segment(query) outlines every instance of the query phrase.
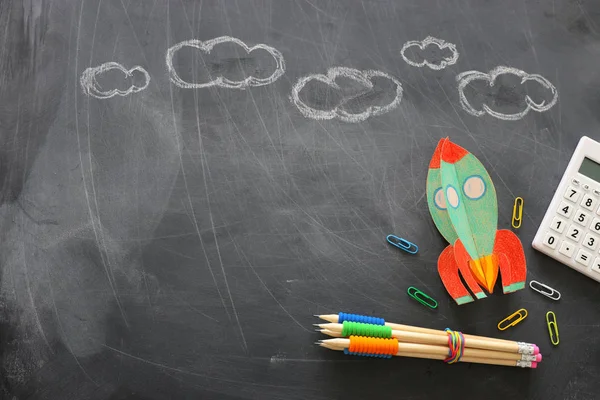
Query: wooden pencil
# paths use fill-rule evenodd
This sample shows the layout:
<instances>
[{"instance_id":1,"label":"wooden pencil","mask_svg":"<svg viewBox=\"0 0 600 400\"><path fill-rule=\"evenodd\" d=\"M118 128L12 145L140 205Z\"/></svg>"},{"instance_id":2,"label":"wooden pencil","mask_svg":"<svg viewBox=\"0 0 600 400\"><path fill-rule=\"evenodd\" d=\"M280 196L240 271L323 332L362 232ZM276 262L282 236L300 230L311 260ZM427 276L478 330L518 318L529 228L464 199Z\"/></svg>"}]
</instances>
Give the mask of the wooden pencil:
<instances>
[{"instance_id":1,"label":"wooden pencil","mask_svg":"<svg viewBox=\"0 0 600 400\"><path fill-rule=\"evenodd\" d=\"M467 357L489 359L532 361L541 362L541 355L524 355L516 353L476 349L472 348L464 348L463 353L463 357ZM434 345L418 343L410 343L398 342L398 351L408 353L419 353L436 355L447 358L449 354L449 349L447 345L445 346ZM350 339L344 338L322 340L322 342L341 347L346 348L350 347Z\"/></svg>"},{"instance_id":2,"label":"wooden pencil","mask_svg":"<svg viewBox=\"0 0 600 400\"><path fill-rule=\"evenodd\" d=\"M462 363L475 363L491 365L506 366L516 367L537 368L537 362L525 362L518 360L511 360L495 359L471 357L464 356L458 361ZM439 360L443 361L447 357L442 355L425 353L404 351L398 351L395 356L411 358L415 358ZM327 341L322 341L317 345L336 351L343 351L346 347L325 343Z\"/></svg>"},{"instance_id":3,"label":"wooden pencil","mask_svg":"<svg viewBox=\"0 0 600 400\"><path fill-rule=\"evenodd\" d=\"M442 335L392 329L392 336L404 342L429 344L447 346L448 342L448 335L446 332ZM465 348L472 348L520 354L516 351L514 351L514 347L501 342L487 340L477 337L468 338L465 334ZM335 335L331 335L329 336L342 337L341 333L343 329L343 324L327 323L325 324L315 324L316 326L334 333L339 333L339 336Z\"/></svg>"},{"instance_id":4,"label":"wooden pencil","mask_svg":"<svg viewBox=\"0 0 600 400\"><path fill-rule=\"evenodd\" d=\"M530 355L517 353L497 351L472 348L465 348L463 354L467 356L471 356L475 358L488 358L512 360L531 361L542 362L542 354ZM445 350L445 357L448 357L448 351L447 341L441 345L432 345L437 348L436 354L442 355ZM342 333L330 331L326 329L320 330L320 332L326 335L337 338L343 338ZM413 344L423 344L427 345L427 343L415 341L413 342L407 342Z\"/></svg>"},{"instance_id":5,"label":"wooden pencil","mask_svg":"<svg viewBox=\"0 0 600 400\"><path fill-rule=\"evenodd\" d=\"M519 353L521 350L521 346L519 342L487 337L466 334L462 334L467 341L471 341L475 339L498 342L503 344L503 351ZM386 322L385 325L390 327L394 330L431 334L441 336L447 338L447 332L443 330L438 330L407 325ZM317 317L331 323L338 323L339 318L337 314L329 314L327 315L314 315ZM533 346L535 354L539 353L539 348L534 344L524 344Z\"/></svg>"}]
</instances>

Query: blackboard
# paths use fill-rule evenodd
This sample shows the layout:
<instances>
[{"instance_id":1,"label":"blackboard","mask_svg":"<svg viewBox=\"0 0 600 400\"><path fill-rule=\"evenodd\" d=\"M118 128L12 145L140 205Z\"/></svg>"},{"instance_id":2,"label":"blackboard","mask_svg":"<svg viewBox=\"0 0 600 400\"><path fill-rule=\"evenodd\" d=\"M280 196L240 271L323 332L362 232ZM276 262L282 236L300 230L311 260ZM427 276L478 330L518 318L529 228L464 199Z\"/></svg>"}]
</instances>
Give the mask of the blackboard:
<instances>
[{"instance_id":1,"label":"blackboard","mask_svg":"<svg viewBox=\"0 0 600 400\"><path fill-rule=\"evenodd\" d=\"M91 0L81 1L11 0L0 2L0 244L1 298L0 340L2 397L8 399L326 399L379 397L410 399L469 398L593 399L600 390L600 285L533 250L530 245L571 154L582 134L600 140L600 3L586 0L314 1L193 1ZM437 274L436 259L446 245L429 216L424 190L428 164L438 140L446 135L478 157L490 173L498 195L500 228L509 228L514 197L525 198L525 215L519 231L528 261L528 279L536 279L560 290L563 298L555 303L527 289L506 296L497 290L486 299L458 307L448 296ZM536 370L406 359L376 360L346 356L312 345L323 336L313 331L314 315L341 311L377 315L395 322L538 343L545 358ZM521 306L530 312L525 322L500 334L496 322ZM438 299L439 309L431 311L406 296L408 286L416 286ZM411 256L385 243L386 234L395 234L420 245L418 254ZM550 344L544 317L547 310L556 312L561 336L557 348ZM465 76L480 77L468 87L468 106L457 90ZM510 68L490 86L486 81L498 67ZM441 40L419 49L428 36Z\"/></svg>"}]
</instances>

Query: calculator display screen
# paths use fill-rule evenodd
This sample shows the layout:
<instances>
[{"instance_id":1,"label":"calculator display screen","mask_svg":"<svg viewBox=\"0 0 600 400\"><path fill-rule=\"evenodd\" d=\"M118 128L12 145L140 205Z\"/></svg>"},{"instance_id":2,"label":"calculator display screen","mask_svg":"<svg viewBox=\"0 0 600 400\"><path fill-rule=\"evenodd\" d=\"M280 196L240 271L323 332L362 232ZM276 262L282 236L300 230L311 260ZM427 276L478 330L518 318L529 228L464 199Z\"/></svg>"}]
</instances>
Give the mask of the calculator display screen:
<instances>
[{"instance_id":1,"label":"calculator display screen","mask_svg":"<svg viewBox=\"0 0 600 400\"><path fill-rule=\"evenodd\" d=\"M600 183L600 164L588 158L584 158L584 159L580 167L578 172L583 175L588 177Z\"/></svg>"}]
</instances>

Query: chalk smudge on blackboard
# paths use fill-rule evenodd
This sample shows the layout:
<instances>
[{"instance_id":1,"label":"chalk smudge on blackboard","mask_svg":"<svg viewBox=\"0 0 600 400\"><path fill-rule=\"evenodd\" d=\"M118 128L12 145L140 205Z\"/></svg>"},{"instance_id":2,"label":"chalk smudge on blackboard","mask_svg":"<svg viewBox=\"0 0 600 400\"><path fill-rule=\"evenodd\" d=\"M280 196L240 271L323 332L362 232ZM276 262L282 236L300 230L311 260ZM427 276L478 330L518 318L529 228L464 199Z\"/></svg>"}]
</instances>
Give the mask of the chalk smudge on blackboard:
<instances>
[{"instance_id":1,"label":"chalk smudge on blackboard","mask_svg":"<svg viewBox=\"0 0 600 400\"><path fill-rule=\"evenodd\" d=\"M293 87L290 99L305 117L318 120L323 120L338 119L342 121L352 123L364 121L370 117L384 114L394 109L400 104L403 93L403 87L399 80L389 74L375 70L359 70L347 67L334 67L329 69L326 75L318 74L310 75L300 78ZM394 99L386 105L369 105L364 111L357 113L347 111L343 107L350 99L345 100L330 110L317 109L306 104L300 97L300 93L309 82L316 81L324 83L334 89L338 90L342 90L341 86L335 81L339 78L346 78L362 85L367 89L367 93L373 91L374 86L372 80L374 78L383 78L392 82L395 87Z\"/></svg>"},{"instance_id":2,"label":"chalk smudge on blackboard","mask_svg":"<svg viewBox=\"0 0 600 400\"><path fill-rule=\"evenodd\" d=\"M265 86L274 82L282 76L285 72L285 61L283 55L276 49L265 44L258 44L251 47L239 39L228 36L223 36L204 41L193 39L181 42L169 48L166 55L166 63L171 82L178 87L192 89L214 87L219 87L235 89L245 89L249 87ZM275 62L275 70L271 75L265 78L261 78L249 76L242 80L238 81L233 80L220 76L204 83L188 82L182 79L176 71L173 62L173 58L176 52L185 47L191 47L202 51L209 54L216 45L224 43L233 43L243 48L248 54L256 50L263 50L269 53L273 58Z\"/></svg>"},{"instance_id":3,"label":"chalk smudge on blackboard","mask_svg":"<svg viewBox=\"0 0 600 400\"><path fill-rule=\"evenodd\" d=\"M108 62L95 67L88 68L81 74L80 83L85 94L100 99L107 99L117 95L122 96L126 96L132 93L136 93L145 89L148 85L150 81L150 76L146 70L140 66L135 66L131 69L127 69L119 63L113 62ZM126 78L132 78L135 72L141 73L144 77L142 86L131 84L126 90L116 89L104 90L98 82L97 77L102 74L109 72L112 70L122 71Z\"/></svg>"},{"instance_id":4,"label":"chalk smudge on blackboard","mask_svg":"<svg viewBox=\"0 0 600 400\"><path fill-rule=\"evenodd\" d=\"M548 110L554 106L558 99L558 93L554 85L541 75L531 74L513 67L499 66L487 73L476 71L467 71L460 74L456 77L461 105L466 112L474 116L480 117L488 114L499 119L506 120L518 120L522 118L532 110L540 113ZM529 81L538 83L544 89L550 92L552 98L548 101L544 100L536 102L526 93L524 100L525 107L522 111L511 113L504 113L497 111L491 109L487 104L483 103L480 109L475 108L467 98L465 90L468 85L479 80L487 82L490 88L494 86L498 77L506 74L515 76L520 79L521 86Z\"/></svg>"},{"instance_id":5,"label":"chalk smudge on blackboard","mask_svg":"<svg viewBox=\"0 0 600 400\"><path fill-rule=\"evenodd\" d=\"M434 70L441 70L456 63L459 57L459 54L456 48L456 45L434 37L430 36L421 41L409 41L404 44L401 50L401 55L405 62L414 67L422 67L426 66ZM422 51L430 46L436 46L440 51L449 50L449 56L444 56L440 61L430 61L425 58L421 61L416 61L407 56L407 52L412 48L417 48Z\"/></svg>"}]
</instances>

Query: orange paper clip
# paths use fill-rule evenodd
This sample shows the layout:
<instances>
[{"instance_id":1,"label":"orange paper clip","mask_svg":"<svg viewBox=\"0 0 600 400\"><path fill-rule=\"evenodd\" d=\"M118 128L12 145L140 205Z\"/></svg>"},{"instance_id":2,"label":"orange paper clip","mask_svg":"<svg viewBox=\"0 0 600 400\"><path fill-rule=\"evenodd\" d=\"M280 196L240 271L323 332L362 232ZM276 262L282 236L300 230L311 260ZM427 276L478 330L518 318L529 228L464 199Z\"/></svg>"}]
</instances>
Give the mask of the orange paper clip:
<instances>
[{"instance_id":1,"label":"orange paper clip","mask_svg":"<svg viewBox=\"0 0 600 400\"><path fill-rule=\"evenodd\" d=\"M521 308L501 321L497 324L498 329L502 331L508 329L508 328L516 325L526 318L528 314L527 309Z\"/></svg>"}]
</instances>

